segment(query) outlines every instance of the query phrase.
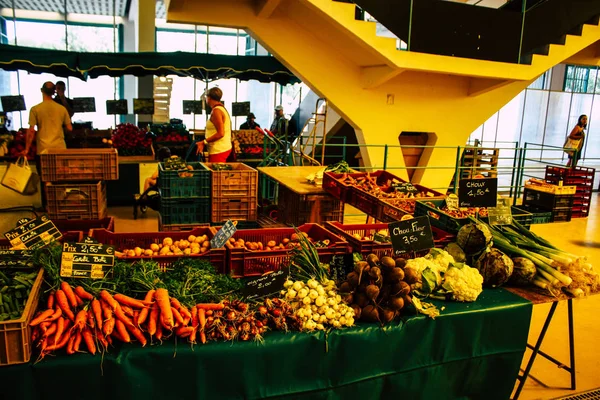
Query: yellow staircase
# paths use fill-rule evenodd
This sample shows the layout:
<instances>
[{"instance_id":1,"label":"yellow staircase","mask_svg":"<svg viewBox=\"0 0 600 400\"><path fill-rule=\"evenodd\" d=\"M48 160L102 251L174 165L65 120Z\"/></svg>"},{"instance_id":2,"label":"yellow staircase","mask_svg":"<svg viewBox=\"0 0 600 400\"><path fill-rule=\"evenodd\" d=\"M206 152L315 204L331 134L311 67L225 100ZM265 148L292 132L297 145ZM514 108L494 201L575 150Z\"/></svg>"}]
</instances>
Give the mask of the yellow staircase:
<instances>
[{"instance_id":1,"label":"yellow staircase","mask_svg":"<svg viewBox=\"0 0 600 400\"><path fill-rule=\"evenodd\" d=\"M320 96L325 98L356 130L359 143L370 145L398 145L401 132L427 132L427 145L440 146L435 151L425 150L418 165L439 166L453 165L456 158L456 146L463 146L472 132L540 75L553 66L566 60L599 60L600 26L584 25L581 36L567 36L564 45L550 45L548 55L534 55L531 65L514 64L402 51L396 50L396 40L377 36L375 23L355 20L355 5L328 0L223 0L219 2L204 0L170 0L167 4L169 22L218 25L245 29ZM450 181L453 171L431 169L415 171L412 181L439 187ZM384 162L383 147L367 147L361 155L366 165L381 169ZM404 167L404 159L399 148L391 148L387 158L387 167Z\"/></svg>"}]
</instances>

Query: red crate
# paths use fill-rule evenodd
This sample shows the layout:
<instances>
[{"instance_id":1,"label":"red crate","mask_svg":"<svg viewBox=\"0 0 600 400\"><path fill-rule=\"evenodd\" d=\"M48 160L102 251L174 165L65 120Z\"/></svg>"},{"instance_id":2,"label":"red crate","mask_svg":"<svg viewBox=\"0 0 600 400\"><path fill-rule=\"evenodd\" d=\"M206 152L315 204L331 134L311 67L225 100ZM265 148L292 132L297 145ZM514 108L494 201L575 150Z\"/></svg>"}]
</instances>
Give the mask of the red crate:
<instances>
[{"instance_id":1,"label":"red crate","mask_svg":"<svg viewBox=\"0 0 600 400\"><path fill-rule=\"evenodd\" d=\"M291 255L290 250L252 251L242 248L234 248L231 243L226 243L229 262L228 273L234 277L241 277L261 275L267 272L279 270L284 266L288 265ZM331 240L328 248L316 248L321 262L328 263L335 254L347 254L349 250L348 243L318 224L305 224L297 228L299 231L307 233L313 240ZM232 238L242 239L246 242L259 242L266 243L272 240L280 244L284 238L289 238L296 231L292 228L267 228L261 229L238 230Z\"/></svg>"},{"instance_id":2,"label":"red crate","mask_svg":"<svg viewBox=\"0 0 600 400\"><path fill-rule=\"evenodd\" d=\"M61 230L62 236L63 234L62 238L57 241L61 243L66 242L73 242L75 243L83 241L84 233L81 231L74 231L62 232ZM0 238L0 250L6 250L12 247L8 239L4 238Z\"/></svg>"},{"instance_id":3,"label":"red crate","mask_svg":"<svg viewBox=\"0 0 600 400\"><path fill-rule=\"evenodd\" d=\"M153 243L157 244L162 243L163 239L169 237L174 241L186 239L191 235L198 236L207 235L209 240L213 238L216 231L209 227L197 228L191 231L175 232L155 232L133 233L113 233L103 229L93 229L90 236L103 244L114 246L116 250L131 249L138 247L145 249L149 247ZM219 273L224 273L226 266L226 250L223 248L213 249L201 254L184 256L185 257L205 259L211 262ZM143 260L151 260L156 262L163 268L167 268L182 256L150 256L128 257L120 257L119 259L123 261L132 262Z\"/></svg>"},{"instance_id":4,"label":"red crate","mask_svg":"<svg viewBox=\"0 0 600 400\"><path fill-rule=\"evenodd\" d=\"M328 194L308 195L299 195L282 185L280 185L277 203L278 211L278 220L292 226L299 226L308 223L322 223L326 221L336 221L343 222L344 203Z\"/></svg>"},{"instance_id":5,"label":"red crate","mask_svg":"<svg viewBox=\"0 0 600 400\"><path fill-rule=\"evenodd\" d=\"M361 175L365 175L361 173L354 174L325 172L323 176L322 187L326 192L330 194L337 199L345 203L351 200L351 190L352 186L345 184L340 179L346 176Z\"/></svg>"},{"instance_id":6,"label":"red crate","mask_svg":"<svg viewBox=\"0 0 600 400\"><path fill-rule=\"evenodd\" d=\"M371 236L375 233L381 230L388 229L388 224L383 223L373 224L349 224L345 225L338 222L328 222L324 225L326 229L346 240L350 245L353 252L359 253L364 256L374 253L379 257L386 256L393 256L391 243L380 243L373 240L362 240L352 236L357 233L361 238ZM435 247L442 248L455 239L455 236L431 225ZM424 250L412 255L414 257L419 257L427 254L428 250Z\"/></svg>"},{"instance_id":7,"label":"red crate","mask_svg":"<svg viewBox=\"0 0 600 400\"><path fill-rule=\"evenodd\" d=\"M108 217L101 219L79 220L54 220L53 222L58 229L62 232L75 231L82 231L84 235L89 235L89 232L93 229L105 229L111 232L114 232L114 217Z\"/></svg>"}]
</instances>

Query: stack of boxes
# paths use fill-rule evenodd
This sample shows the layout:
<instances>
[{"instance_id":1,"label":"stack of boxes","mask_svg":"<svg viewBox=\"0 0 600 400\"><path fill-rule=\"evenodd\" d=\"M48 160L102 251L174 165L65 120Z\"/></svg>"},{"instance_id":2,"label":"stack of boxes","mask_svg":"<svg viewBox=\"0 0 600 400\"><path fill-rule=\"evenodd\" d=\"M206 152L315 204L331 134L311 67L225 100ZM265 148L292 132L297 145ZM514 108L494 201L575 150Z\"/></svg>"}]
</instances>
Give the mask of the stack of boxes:
<instances>
[{"instance_id":1,"label":"stack of boxes","mask_svg":"<svg viewBox=\"0 0 600 400\"><path fill-rule=\"evenodd\" d=\"M562 185L569 186L576 186L577 190L574 198L572 210L572 218L588 217L589 213L592 192L594 183L595 169L583 167L568 168L547 166L545 176L546 182L558 185L562 182Z\"/></svg>"},{"instance_id":2,"label":"stack of boxes","mask_svg":"<svg viewBox=\"0 0 600 400\"><path fill-rule=\"evenodd\" d=\"M107 214L106 180L118 180L119 173L118 162L118 155L116 149L49 149L40 154L42 179L47 202L46 206L48 215L52 219L61 220L65 219L74 220L95 220L105 218Z\"/></svg>"},{"instance_id":3,"label":"stack of boxes","mask_svg":"<svg viewBox=\"0 0 600 400\"><path fill-rule=\"evenodd\" d=\"M212 203L211 222L217 224L222 223L230 219L240 221L257 221L257 215L258 171L242 163L229 163L225 164L203 163L207 168L211 170L212 178ZM222 165L226 165L228 169L218 169Z\"/></svg>"},{"instance_id":4,"label":"stack of boxes","mask_svg":"<svg viewBox=\"0 0 600 400\"><path fill-rule=\"evenodd\" d=\"M154 98L154 113L152 119L153 123L165 123L169 122L170 116L170 101L173 82L172 78L159 77L155 77L153 90Z\"/></svg>"}]
</instances>

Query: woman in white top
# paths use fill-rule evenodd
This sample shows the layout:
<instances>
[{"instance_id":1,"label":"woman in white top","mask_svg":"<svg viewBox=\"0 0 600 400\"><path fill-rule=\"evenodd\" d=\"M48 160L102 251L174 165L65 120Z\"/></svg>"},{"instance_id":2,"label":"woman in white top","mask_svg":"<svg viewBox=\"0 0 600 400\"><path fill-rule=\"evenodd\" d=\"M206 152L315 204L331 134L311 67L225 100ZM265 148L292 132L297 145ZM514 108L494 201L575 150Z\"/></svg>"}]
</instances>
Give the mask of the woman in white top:
<instances>
[{"instance_id":1,"label":"woman in white top","mask_svg":"<svg viewBox=\"0 0 600 400\"><path fill-rule=\"evenodd\" d=\"M206 102L212 109L210 118L207 122L205 134L205 140L197 143L197 154L202 153L207 146L208 148L209 158L208 162L226 162L229 155L232 150L231 121L230 117L221 100L223 94L221 89L213 86L206 94Z\"/></svg>"}]
</instances>

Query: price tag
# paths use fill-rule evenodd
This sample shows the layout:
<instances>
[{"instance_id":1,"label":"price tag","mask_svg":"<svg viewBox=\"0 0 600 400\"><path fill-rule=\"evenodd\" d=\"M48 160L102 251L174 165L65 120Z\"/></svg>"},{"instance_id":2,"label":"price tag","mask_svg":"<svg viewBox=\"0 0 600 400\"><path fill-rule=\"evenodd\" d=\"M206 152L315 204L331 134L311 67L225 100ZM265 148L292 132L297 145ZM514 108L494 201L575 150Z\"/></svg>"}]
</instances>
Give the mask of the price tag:
<instances>
[{"instance_id":1,"label":"price tag","mask_svg":"<svg viewBox=\"0 0 600 400\"><path fill-rule=\"evenodd\" d=\"M392 246L395 255L401 255L408 252L434 248L434 241L430 224L429 217L425 216L420 216L408 220L395 222L388 224L391 238Z\"/></svg>"},{"instance_id":2,"label":"price tag","mask_svg":"<svg viewBox=\"0 0 600 400\"><path fill-rule=\"evenodd\" d=\"M112 276L112 269L115 261L114 248L111 246L106 246L102 244L82 243L64 243L62 252L60 276L63 277L84 278L101 279Z\"/></svg>"},{"instance_id":3,"label":"price tag","mask_svg":"<svg viewBox=\"0 0 600 400\"><path fill-rule=\"evenodd\" d=\"M405 193L419 193L419 189L416 188L413 184L409 182L404 182L406 183L396 183L392 184L392 186L396 192Z\"/></svg>"},{"instance_id":4,"label":"price tag","mask_svg":"<svg viewBox=\"0 0 600 400\"><path fill-rule=\"evenodd\" d=\"M340 279L344 279L347 275L354 270L354 261L352 252L351 253L343 254L333 255L331 260L329 264L330 272L331 276L337 275Z\"/></svg>"},{"instance_id":5,"label":"price tag","mask_svg":"<svg viewBox=\"0 0 600 400\"><path fill-rule=\"evenodd\" d=\"M211 247L214 249L222 247L235 233L237 229L234 223L229 219L223 226L215 235L210 241Z\"/></svg>"},{"instance_id":6,"label":"price tag","mask_svg":"<svg viewBox=\"0 0 600 400\"><path fill-rule=\"evenodd\" d=\"M389 236L385 235L382 234L377 232L378 233L374 233L373 237L373 241L375 242L382 243L390 243L391 240Z\"/></svg>"},{"instance_id":7,"label":"price tag","mask_svg":"<svg viewBox=\"0 0 600 400\"><path fill-rule=\"evenodd\" d=\"M34 249L42 247L53 241L61 238L62 234L46 214L34 219L25 219L21 220L15 229L9 231L4 234L11 244L12 249L19 250Z\"/></svg>"},{"instance_id":8,"label":"price tag","mask_svg":"<svg viewBox=\"0 0 600 400\"><path fill-rule=\"evenodd\" d=\"M497 178L485 178L481 179L461 179L459 182L459 190L458 194L459 202L459 207L496 207L497 201L497 187L498 183Z\"/></svg>"},{"instance_id":9,"label":"price tag","mask_svg":"<svg viewBox=\"0 0 600 400\"><path fill-rule=\"evenodd\" d=\"M283 286L289 275L289 268L284 268L277 271L267 273L259 277L248 280L244 288L243 293L247 300L253 300L269 296L274 294L278 294L283 288Z\"/></svg>"},{"instance_id":10,"label":"price tag","mask_svg":"<svg viewBox=\"0 0 600 400\"><path fill-rule=\"evenodd\" d=\"M491 207L487 209L489 221L490 225L508 225L512 224L512 211L510 203L510 199L504 198L498 198L496 207Z\"/></svg>"},{"instance_id":11,"label":"price tag","mask_svg":"<svg viewBox=\"0 0 600 400\"><path fill-rule=\"evenodd\" d=\"M32 259L33 253L31 250L0 250L0 268L33 268L33 263Z\"/></svg>"},{"instance_id":12,"label":"price tag","mask_svg":"<svg viewBox=\"0 0 600 400\"><path fill-rule=\"evenodd\" d=\"M455 194L451 194L447 196L446 201L446 206L451 210L458 210L459 208L459 203L458 196Z\"/></svg>"}]
</instances>

